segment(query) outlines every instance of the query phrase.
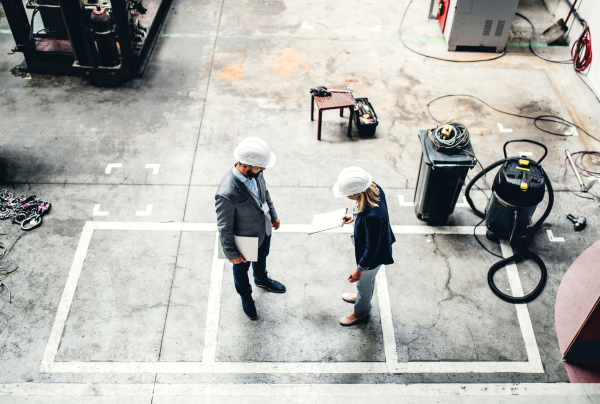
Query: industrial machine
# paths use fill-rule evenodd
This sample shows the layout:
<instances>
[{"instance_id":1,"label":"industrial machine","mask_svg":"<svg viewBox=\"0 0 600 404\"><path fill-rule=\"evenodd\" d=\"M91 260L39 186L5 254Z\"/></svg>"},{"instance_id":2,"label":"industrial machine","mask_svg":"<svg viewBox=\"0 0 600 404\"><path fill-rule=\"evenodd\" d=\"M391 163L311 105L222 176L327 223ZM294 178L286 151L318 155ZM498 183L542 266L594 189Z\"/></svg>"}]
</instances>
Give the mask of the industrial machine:
<instances>
[{"instance_id":1,"label":"industrial machine","mask_svg":"<svg viewBox=\"0 0 600 404\"><path fill-rule=\"evenodd\" d=\"M13 53L22 52L25 59L18 69L23 72L58 75L89 76L94 84L102 86L116 86L133 77L142 76L147 65L172 0L30 0L24 5L22 0L3 0L3 7L16 44ZM26 9L32 10L30 18Z\"/></svg>"},{"instance_id":2,"label":"industrial machine","mask_svg":"<svg viewBox=\"0 0 600 404\"><path fill-rule=\"evenodd\" d=\"M448 46L448 51L467 51L474 50L498 52L503 52L507 44L511 26L520 0L431 0L429 18L438 20Z\"/></svg>"},{"instance_id":3,"label":"industrial machine","mask_svg":"<svg viewBox=\"0 0 600 404\"><path fill-rule=\"evenodd\" d=\"M547 271L544 263L539 256L529 250L535 235L552 210L554 199L551 183L541 165L542 160L547 156L548 150L543 144L525 139L507 141L504 146L504 158L485 168L474 177L465 189L465 197L473 212L487 222L487 231L486 235L490 240L497 241L501 238L509 239L512 247L516 251L513 256L503 259L492 266L488 272L488 282L493 292L502 299L511 303L526 303L535 299L543 290L547 276ZM523 259L531 259L540 267L541 273L540 281L533 291L522 297L515 297L505 294L496 287L493 277L496 272L512 262L516 262ZM486 173L499 166L502 166L497 173L492 186L492 195L489 199L485 212L478 210L475 206L470 195L471 187ZM545 151L542 157L537 162L531 159L523 157L507 157L506 145L517 142L528 142L542 147ZM533 225L532 218L538 205L544 198L546 188L548 192L548 206L538 221Z\"/></svg>"}]
</instances>

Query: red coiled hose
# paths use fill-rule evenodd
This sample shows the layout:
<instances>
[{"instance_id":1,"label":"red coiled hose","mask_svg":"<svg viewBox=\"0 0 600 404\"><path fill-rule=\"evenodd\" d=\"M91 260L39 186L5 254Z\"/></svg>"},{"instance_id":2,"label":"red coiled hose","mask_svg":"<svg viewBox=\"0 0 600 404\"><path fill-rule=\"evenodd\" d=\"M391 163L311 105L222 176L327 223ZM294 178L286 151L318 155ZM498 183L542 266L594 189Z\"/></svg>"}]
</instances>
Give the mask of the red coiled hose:
<instances>
[{"instance_id":1,"label":"red coiled hose","mask_svg":"<svg viewBox=\"0 0 600 404\"><path fill-rule=\"evenodd\" d=\"M573 60L574 69L578 72L582 72L589 68L591 64L592 60L592 49L591 36L589 28L586 22L583 20L584 28L583 32L577 41L573 45L571 52L571 56Z\"/></svg>"}]
</instances>

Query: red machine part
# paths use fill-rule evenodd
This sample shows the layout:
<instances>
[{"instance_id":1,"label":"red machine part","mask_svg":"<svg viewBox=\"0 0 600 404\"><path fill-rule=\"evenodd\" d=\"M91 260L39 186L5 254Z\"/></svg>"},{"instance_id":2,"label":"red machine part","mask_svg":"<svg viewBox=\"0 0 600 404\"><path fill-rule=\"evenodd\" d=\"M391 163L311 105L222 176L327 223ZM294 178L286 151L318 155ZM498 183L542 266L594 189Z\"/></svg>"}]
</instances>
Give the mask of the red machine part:
<instances>
[{"instance_id":1,"label":"red machine part","mask_svg":"<svg viewBox=\"0 0 600 404\"><path fill-rule=\"evenodd\" d=\"M437 19L440 25L443 34L444 32L451 0L439 0L437 12Z\"/></svg>"}]
</instances>

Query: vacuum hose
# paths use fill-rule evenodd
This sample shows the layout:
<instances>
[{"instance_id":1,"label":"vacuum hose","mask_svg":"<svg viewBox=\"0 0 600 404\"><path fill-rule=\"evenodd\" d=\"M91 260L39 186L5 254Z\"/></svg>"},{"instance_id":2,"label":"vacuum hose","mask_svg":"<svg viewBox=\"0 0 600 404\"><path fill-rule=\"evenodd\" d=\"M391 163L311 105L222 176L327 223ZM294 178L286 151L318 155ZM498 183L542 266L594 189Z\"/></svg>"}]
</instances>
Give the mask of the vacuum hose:
<instances>
[{"instance_id":1,"label":"vacuum hose","mask_svg":"<svg viewBox=\"0 0 600 404\"><path fill-rule=\"evenodd\" d=\"M518 245L518 249L515 254L492 265L488 272L488 283L493 293L503 300L510 303L527 303L532 301L540 295L544 288L547 278L547 270L545 265L539 256L529 250L535 235L549 215L554 203L554 198L553 189L545 171L542 169L549 197L548 205L542 216L527 233L525 239ZM516 262L522 259L531 259L539 266L541 273L540 281L532 292L522 297L516 297L510 296L502 292L495 284L493 279L496 272L512 262ZM476 215L484 219L486 214L476 208L470 196L470 192L473 185L487 172L508 161L514 160L518 160L518 156L497 161L480 172L470 181L465 190L465 197L469 205Z\"/></svg>"}]
</instances>

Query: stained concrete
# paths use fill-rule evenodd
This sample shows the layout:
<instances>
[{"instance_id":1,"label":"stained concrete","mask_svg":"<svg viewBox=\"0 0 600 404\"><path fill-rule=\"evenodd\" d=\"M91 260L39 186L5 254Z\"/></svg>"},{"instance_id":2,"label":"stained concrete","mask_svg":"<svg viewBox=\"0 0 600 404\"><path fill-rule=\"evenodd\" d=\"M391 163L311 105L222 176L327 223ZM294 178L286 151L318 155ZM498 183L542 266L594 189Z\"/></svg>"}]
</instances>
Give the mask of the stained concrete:
<instances>
[{"instance_id":1,"label":"stained concrete","mask_svg":"<svg viewBox=\"0 0 600 404\"><path fill-rule=\"evenodd\" d=\"M573 197L562 183L564 150L599 149L581 130L578 137L557 137L538 131L530 120L500 114L471 99L442 99L430 107L436 119L463 118L470 130L475 151L484 167L502 157L502 144L509 139L526 138L544 142L551 151L543 164L557 193L554 209L532 246L545 261L549 271L546 289L528 308L545 373L301 374L184 374L40 373L39 368L85 221L216 223L213 195L221 178L234 162L232 148L247 135L265 138L279 159L276 167L265 172L271 193L283 224L309 224L313 214L351 206L349 201L332 198L330 188L342 167L362 165L386 191L392 225L423 225L411 207L399 206L398 196L412 201L421 153L416 131L434 126L425 106L436 97L451 93L476 95L498 109L529 116L555 114L574 121L594 135L599 127L597 102L569 66L549 64L530 55L527 46L510 46L506 56L490 63L456 64L427 59L407 51L398 40L399 23L408 2L351 2L345 7L317 1L207 1L175 0L144 76L115 89L95 88L84 78L43 76L15 77L9 71L21 61L20 54L0 57L0 184L18 194L34 194L54 204L42 227L26 234L9 222L0 223L4 244L12 248L2 265L20 268L5 281L13 290L13 304L6 303L6 291L0 292L0 364L0 383L168 384L243 383L291 384L490 383L568 383L556 340L553 301L563 275L575 258L600 237L598 202ZM56 361L202 362L215 233L145 232L94 231ZM352 308L338 296L354 287L344 280L353 268L353 253L347 235L275 234L268 272L289 287L284 295L255 292L260 321L248 322L233 287L230 263L224 265L216 357L216 362L384 362L385 358L377 290L369 323L347 329L337 326L338 319ZM400 362L443 361L480 362L513 362L528 360L514 307L497 299L486 286L486 271L495 260L468 235L397 235L396 263L386 268L395 341ZM316 122L310 122L309 87L344 83L354 89L356 96L369 97L381 121L375 138L346 137L347 121L334 111L324 112L323 141L316 141ZM411 47L423 52L449 58L478 58L486 55L447 53L436 22L426 22L427 2L413 2L402 30ZM98 394L72 400L100 402L192 402L199 397L129 396L119 399ZM485 402L596 402L599 396L485 397ZM523 1L519 9L543 29L553 21L539 0ZM481 402L484 397L439 397L394 398L394 402ZM468 208L457 208L447 225L472 226L480 221ZM524 288L530 291L538 278L538 268L526 262L517 265ZM583 233L574 233L564 214L586 215L590 224ZM528 39L528 24L515 20L513 41L523 45ZM49 397L3 397L0 384L0 402L54 402ZM568 57L568 48L536 48L549 57ZM13 46L12 36L0 33L0 54L5 55ZM474 189L474 201L483 208L487 197ZM545 230L565 239L565 243L550 243ZM508 288L504 270L497 274L498 286ZM537 151L530 145L511 148L512 152ZM108 163L123 163L108 175L104 171ZM92 216L97 203L109 216ZM137 216L149 204L153 204L151 216ZM0 30L8 30L6 18L0 18ZM145 164L160 164L158 175ZM213 402L229 402L230 397L213 397ZM514 132L500 133L498 123ZM499 246L483 240L496 253ZM600 196L598 184L589 193ZM569 187L577 186L568 172ZM284 397L286 403L300 398Z\"/></svg>"}]
</instances>

